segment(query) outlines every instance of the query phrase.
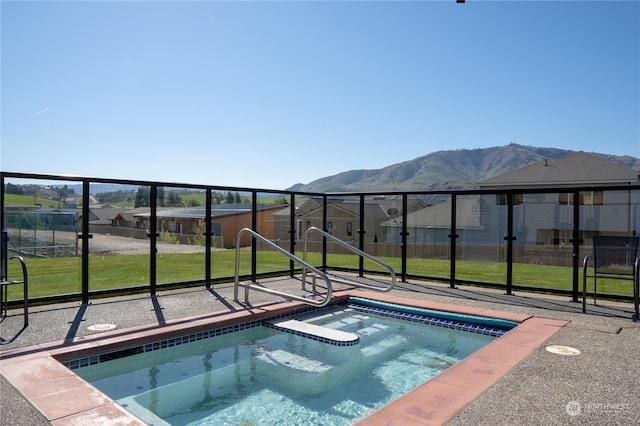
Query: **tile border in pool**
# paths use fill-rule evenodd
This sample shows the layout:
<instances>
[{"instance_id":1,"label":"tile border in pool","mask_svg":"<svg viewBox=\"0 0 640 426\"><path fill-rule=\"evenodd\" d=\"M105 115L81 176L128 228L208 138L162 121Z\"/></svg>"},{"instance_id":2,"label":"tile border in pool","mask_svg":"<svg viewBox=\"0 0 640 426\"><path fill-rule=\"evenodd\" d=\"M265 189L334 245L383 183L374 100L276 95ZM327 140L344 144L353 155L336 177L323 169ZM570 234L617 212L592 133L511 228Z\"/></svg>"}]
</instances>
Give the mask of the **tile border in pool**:
<instances>
[{"instance_id":1,"label":"tile border in pool","mask_svg":"<svg viewBox=\"0 0 640 426\"><path fill-rule=\"evenodd\" d=\"M155 341L108 352L103 352L75 359L61 361L66 367L72 370L79 368L90 366L115 359L177 346L220 336L264 325L262 321L250 321L234 325L202 331Z\"/></svg>"},{"instance_id":2,"label":"tile border in pool","mask_svg":"<svg viewBox=\"0 0 640 426\"><path fill-rule=\"evenodd\" d=\"M145 423L69 370L62 362L152 343L161 339L177 338L184 335L233 325L239 322L259 321L295 310L303 310L308 307L298 302L284 303L279 302L255 306L247 310L225 313L217 312L205 317L186 318L169 322L165 326L152 325L112 331L76 339L72 342L54 342L0 353L0 372L15 387L55 426L99 423L141 425ZM568 322L497 311L352 290L334 293L335 303L344 303L351 296L360 297L398 304L461 314L497 318L518 323L517 327L429 381L360 421L360 426L379 425L438 424L446 422L536 349Z\"/></svg>"},{"instance_id":3,"label":"tile border in pool","mask_svg":"<svg viewBox=\"0 0 640 426\"><path fill-rule=\"evenodd\" d=\"M472 318L469 315L454 314L448 313L450 318L441 317L431 311L417 312L406 311L397 305L385 303L381 306L377 306L374 304L362 304L362 299L358 298L350 298L347 306L360 312L371 313L385 317L389 317L406 321L422 323L433 326L459 330L471 333L500 337L519 324L510 322L509 328L500 328L489 325L476 324L471 321L464 321ZM454 319L456 315L460 315L460 319Z\"/></svg>"}]
</instances>

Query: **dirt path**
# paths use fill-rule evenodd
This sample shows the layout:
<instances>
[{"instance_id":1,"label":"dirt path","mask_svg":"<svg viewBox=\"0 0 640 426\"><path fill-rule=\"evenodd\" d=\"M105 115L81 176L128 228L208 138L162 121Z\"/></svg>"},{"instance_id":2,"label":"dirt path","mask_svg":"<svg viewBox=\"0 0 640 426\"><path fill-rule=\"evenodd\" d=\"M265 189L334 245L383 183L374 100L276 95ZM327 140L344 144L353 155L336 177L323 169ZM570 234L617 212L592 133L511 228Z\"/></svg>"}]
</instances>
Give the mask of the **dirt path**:
<instances>
[{"instance_id":1,"label":"dirt path","mask_svg":"<svg viewBox=\"0 0 640 426\"><path fill-rule=\"evenodd\" d=\"M89 243L89 250L91 255L105 255L128 254L149 254L149 241L109 235L98 234L94 234ZM205 251L205 246L198 246L182 244L170 244L158 241L157 245L158 253L196 253Z\"/></svg>"}]
</instances>

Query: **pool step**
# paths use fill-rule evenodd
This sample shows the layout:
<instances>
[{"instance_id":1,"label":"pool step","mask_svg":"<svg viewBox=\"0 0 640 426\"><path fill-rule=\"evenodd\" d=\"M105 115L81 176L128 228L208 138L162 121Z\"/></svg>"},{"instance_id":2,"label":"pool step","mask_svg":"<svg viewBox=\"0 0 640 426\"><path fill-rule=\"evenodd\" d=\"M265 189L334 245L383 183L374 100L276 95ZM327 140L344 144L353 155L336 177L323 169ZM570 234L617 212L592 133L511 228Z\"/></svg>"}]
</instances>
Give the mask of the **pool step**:
<instances>
[{"instance_id":1,"label":"pool step","mask_svg":"<svg viewBox=\"0 0 640 426\"><path fill-rule=\"evenodd\" d=\"M275 320L266 320L264 324L277 330L286 332L330 344L341 346L351 346L359 343L359 335L352 333L333 329L293 319L275 319Z\"/></svg>"},{"instance_id":2,"label":"pool step","mask_svg":"<svg viewBox=\"0 0 640 426\"><path fill-rule=\"evenodd\" d=\"M326 372L332 368L332 366L320 361L314 360L282 350L276 350L274 351L265 351L260 355L257 358L274 365L288 367L297 370L309 372L320 373Z\"/></svg>"},{"instance_id":3,"label":"pool step","mask_svg":"<svg viewBox=\"0 0 640 426\"><path fill-rule=\"evenodd\" d=\"M406 338L398 335L394 335L383 339L369 346L367 346L361 349L362 354L366 356L370 356L377 355L389 349L394 348L401 348L405 346L407 342Z\"/></svg>"},{"instance_id":4,"label":"pool step","mask_svg":"<svg viewBox=\"0 0 640 426\"><path fill-rule=\"evenodd\" d=\"M380 324L375 323L371 325L358 330L358 334L368 336L373 335L382 331L385 331L390 327Z\"/></svg>"}]
</instances>

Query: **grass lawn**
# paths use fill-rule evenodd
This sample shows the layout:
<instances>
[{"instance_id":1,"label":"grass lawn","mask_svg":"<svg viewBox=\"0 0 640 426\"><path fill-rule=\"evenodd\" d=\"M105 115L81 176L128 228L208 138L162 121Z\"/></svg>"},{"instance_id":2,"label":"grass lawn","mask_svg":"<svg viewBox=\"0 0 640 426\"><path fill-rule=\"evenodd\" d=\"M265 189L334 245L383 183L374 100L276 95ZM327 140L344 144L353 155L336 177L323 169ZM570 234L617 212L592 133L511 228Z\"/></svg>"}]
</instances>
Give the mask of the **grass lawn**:
<instances>
[{"instance_id":1,"label":"grass lawn","mask_svg":"<svg viewBox=\"0 0 640 426\"><path fill-rule=\"evenodd\" d=\"M29 275L29 298L76 293L81 292L81 280L80 275L81 261L79 257L64 257L60 258L25 258ZM92 256L89 262L89 287L91 291L132 287L149 285L149 255L136 255ZM513 285L570 291L572 287L572 268L564 267L516 263L513 267ZM205 257L204 253L188 254L157 254L157 284L198 280L205 280ZM506 263L491 262L458 261L456 265L456 279L490 283L506 283ZM409 274L416 276L448 278L450 265L448 260L411 258L407 260ZM235 250L212 252L211 278L227 278L231 283L235 274ZM289 259L279 253L271 251L258 251L258 273L289 270ZM631 281L598 280L598 294L633 296ZM327 258L328 268L358 268L358 257L354 255L341 255L329 254ZM240 275L250 274L250 251L241 251ZM12 260L9 264L9 278L18 280L22 273L18 261ZM378 259L390 265L399 275L401 268L401 258L382 257ZM9 300L20 300L22 296L21 286L10 286ZM307 261L315 266L321 263L321 253L310 253ZM385 271L382 267L365 259L365 270ZM593 290L593 280L589 280L589 291ZM582 270L580 270L580 291L582 288Z\"/></svg>"}]
</instances>

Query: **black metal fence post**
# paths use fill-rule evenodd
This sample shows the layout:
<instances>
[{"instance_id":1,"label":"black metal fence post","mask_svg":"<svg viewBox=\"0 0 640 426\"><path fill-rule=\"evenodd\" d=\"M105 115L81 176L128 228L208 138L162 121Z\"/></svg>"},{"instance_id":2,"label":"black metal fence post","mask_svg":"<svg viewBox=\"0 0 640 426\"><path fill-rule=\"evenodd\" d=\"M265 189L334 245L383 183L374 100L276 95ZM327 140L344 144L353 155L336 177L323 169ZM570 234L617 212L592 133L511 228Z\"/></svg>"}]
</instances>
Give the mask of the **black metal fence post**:
<instances>
[{"instance_id":1,"label":"black metal fence post","mask_svg":"<svg viewBox=\"0 0 640 426\"><path fill-rule=\"evenodd\" d=\"M90 191L90 184L89 180L83 180L83 193L81 233L82 248L81 255L81 295L83 304L89 304L89 241L90 237L89 233L90 207L89 209Z\"/></svg>"},{"instance_id":2,"label":"black metal fence post","mask_svg":"<svg viewBox=\"0 0 640 426\"><path fill-rule=\"evenodd\" d=\"M8 243L9 239L7 231L0 231L0 281L8 280Z\"/></svg>"},{"instance_id":3,"label":"black metal fence post","mask_svg":"<svg viewBox=\"0 0 640 426\"><path fill-rule=\"evenodd\" d=\"M0 230L4 231L5 229L6 231L5 210L5 199L4 201L5 195L5 179L4 174L0 173Z\"/></svg>"},{"instance_id":4,"label":"black metal fence post","mask_svg":"<svg viewBox=\"0 0 640 426\"><path fill-rule=\"evenodd\" d=\"M290 229L289 234L290 253L295 255L296 236L295 223L296 225L295 202L295 194L290 194L289 222ZM289 271L290 277L294 277L295 273L295 264L293 260L289 260Z\"/></svg>"},{"instance_id":5,"label":"black metal fence post","mask_svg":"<svg viewBox=\"0 0 640 426\"><path fill-rule=\"evenodd\" d=\"M327 271L327 240L323 235L322 244L322 271L326 273ZM323 195L323 210L322 214L323 216L324 230L327 226L328 214L328 197L325 195Z\"/></svg>"},{"instance_id":6,"label":"black metal fence post","mask_svg":"<svg viewBox=\"0 0 640 426\"><path fill-rule=\"evenodd\" d=\"M402 196L402 213L401 236L401 270L402 268L401 277L402 275L401 282L407 282L407 239L408 233L407 229L408 203L408 196L405 192Z\"/></svg>"},{"instance_id":7,"label":"black metal fence post","mask_svg":"<svg viewBox=\"0 0 640 426\"><path fill-rule=\"evenodd\" d=\"M251 265L251 279L253 283L257 281L257 242L256 238L252 236ZM259 233L259 230L257 228L257 192L252 190L252 208L251 229L254 231Z\"/></svg>"},{"instance_id":8,"label":"black metal fence post","mask_svg":"<svg viewBox=\"0 0 640 426\"><path fill-rule=\"evenodd\" d=\"M507 265L506 278L506 293L508 296L512 294L513 258L513 242L515 239L513 229L513 207L514 201L513 192L509 191L507 194L507 236L503 237L507 244L506 261Z\"/></svg>"},{"instance_id":9,"label":"black metal fence post","mask_svg":"<svg viewBox=\"0 0 640 426\"><path fill-rule=\"evenodd\" d=\"M578 302L579 283L580 253L580 246L582 242L580 235L580 195L579 191L574 191L573 195L574 199L573 206L573 220L574 224L573 229L572 248L573 246L572 261L573 270L572 281L572 302Z\"/></svg>"},{"instance_id":10,"label":"black metal fence post","mask_svg":"<svg viewBox=\"0 0 640 426\"><path fill-rule=\"evenodd\" d=\"M358 229L359 237L359 243L358 248L364 252L364 241L366 232L365 227L365 198L364 194L360 194L359 223L359 231ZM364 276L364 257L359 256L359 276L362 277Z\"/></svg>"},{"instance_id":11,"label":"black metal fence post","mask_svg":"<svg viewBox=\"0 0 640 426\"><path fill-rule=\"evenodd\" d=\"M211 288L211 263L212 257L211 255L213 219L212 212L212 192L211 188L207 188L205 198L205 284L206 288Z\"/></svg>"},{"instance_id":12,"label":"black metal fence post","mask_svg":"<svg viewBox=\"0 0 640 426\"><path fill-rule=\"evenodd\" d=\"M457 237L458 239L457 230L456 217L457 203L456 194L451 194L451 219L450 233L448 236L450 239L450 279L449 277L450 284L450 288L455 288L456 272L456 255Z\"/></svg>"},{"instance_id":13,"label":"black metal fence post","mask_svg":"<svg viewBox=\"0 0 640 426\"><path fill-rule=\"evenodd\" d=\"M150 216L150 293L152 296L156 295L157 275L157 239L158 235L157 218L157 185L151 185L149 194Z\"/></svg>"}]
</instances>

